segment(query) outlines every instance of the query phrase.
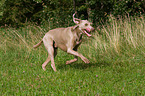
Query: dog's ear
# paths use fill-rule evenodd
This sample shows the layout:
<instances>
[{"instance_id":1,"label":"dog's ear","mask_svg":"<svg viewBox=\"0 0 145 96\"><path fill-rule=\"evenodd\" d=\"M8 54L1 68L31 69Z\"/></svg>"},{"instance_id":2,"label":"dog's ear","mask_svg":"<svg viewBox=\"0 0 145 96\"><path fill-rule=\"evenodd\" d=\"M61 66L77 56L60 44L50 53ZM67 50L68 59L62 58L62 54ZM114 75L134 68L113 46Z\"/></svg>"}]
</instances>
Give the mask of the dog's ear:
<instances>
[{"instance_id":1,"label":"dog's ear","mask_svg":"<svg viewBox=\"0 0 145 96\"><path fill-rule=\"evenodd\" d=\"M81 20L77 18L73 18L74 23L79 24L80 24Z\"/></svg>"},{"instance_id":2,"label":"dog's ear","mask_svg":"<svg viewBox=\"0 0 145 96\"><path fill-rule=\"evenodd\" d=\"M73 19L74 23L78 24L82 21L79 19L74 17L77 12L76 11L73 15Z\"/></svg>"},{"instance_id":3,"label":"dog's ear","mask_svg":"<svg viewBox=\"0 0 145 96\"><path fill-rule=\"evenodd\" d=\"M70 29L73 31L80 26L76 25Z\"/></svg>"}]
</instances>

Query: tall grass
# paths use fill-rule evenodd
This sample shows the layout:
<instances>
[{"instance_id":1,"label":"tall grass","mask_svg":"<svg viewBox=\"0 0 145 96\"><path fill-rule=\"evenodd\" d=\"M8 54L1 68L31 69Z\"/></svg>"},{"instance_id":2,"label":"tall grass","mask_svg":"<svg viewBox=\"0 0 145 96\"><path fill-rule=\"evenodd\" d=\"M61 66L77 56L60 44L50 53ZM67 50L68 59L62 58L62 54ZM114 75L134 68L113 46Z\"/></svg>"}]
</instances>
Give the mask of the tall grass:
<instances>
[{"instance_id":1,"label":"tall grass","mask_svg":"<svg viewBox=\"0 0 145 96\"><path fill-rule=\"evenodd\" d=\"M98 55L102 55L111 57L114 56L130 56L134 58L135 56L140 55L144 58L145 56L145 21L143 17L134 18L132 17L124 19L121 18L117 19L112 16L110 16L109 23L105 25L104 26L103 24L101 29L97 29L97 31L95 32L93 40L89 40L91 41L88 43L91 50L95 49L99 54L95 53Z\"/></svg>"},{"instance_id":2,"label":"tall grass","mask_svg":"<svg viewBox=\"0 0 145 96\"><path fill-rule=\"evenodd\" d=\"M33 45L40 40L41 40L42 36L45 34L44 31L45 30L41 30L43 29L37 26L33 26L33 25L31 26L27 26L29 27L19 29L9 28L5 29L1 29L1 42L0 46L1 50L2 50L6 51L10 49L14 50L21 51L21 50L27 52L31 52L32 49L33 51Z\"/></svg>"},{"instance_id":3,"label":"tall grass","mask_svg":"<svg viewBox=\"0 0 145 96\"><path fill-rule=\"evenodd\" d=\"M88 58L92 62L89 64L84 64L82 60L80 60L74 64L65 66L65 61L73 57L59 50L58 55L55 59L56 66L59 72L54 73L50 66L46 68L48 70L45 72L42 70L41 65L47 58L47 52L43 46L36 49L38 50L33 49L33 45L39 42L47 31L46 29L38 26L30 25L24 28L14 29L15 28L0 29L0 70L1 77L0 84L0 95L55 95L84 95L90 95L94 96L107 95L144 95L145 93L143 82L144 82L144 75L145 53L145 19L142 17L138 17L134 18L130 17L125 19L120 18L116 19L112 16L111 16L108 24L102 26L102 28L96 28L96 30L93 34L92 38L84 37L84 41L80 47L78 51Z\"/></svg>"},{"instance_id":4,"label":"tall grass","mask_svg":"<svg viewBox=\"0 0 145 96\"><path fill-rule=\"evenodd\" d=\"M113 49L117 53L121 51L120 48L124 48L129 47L130 50L130 48L134 49L142 47L145 48L145 41L144 43L145 35L145 22L144 18L135 18L135 19L130 17L129 19L122 20L121 18L118 20L117 20L113 17L110 18L110 22L107 26L103 26L103 29L101 31L103 38L96 39L96 41L99 41L99 45L102 44L100 45L104 46L104 49L109 48ZM104 39L104 37L107 42L104 43L106 45L102 45L103 43L104 42L100 42L101 39ZM100 49L102 50L101 46ZM96 38L98 37L97 35ZM97 45L97 42L96 43ZM107 45L109 46L106 46Z\"/></svg>"},{"instance_id":5,"label":"tall grass","mask_svg":"<svg viewBox=\"0 0 145 96\"><path fill-rule=\"evenodd\" d=\"M122 54L120 53L125 50L131 51L129 50L134 50L138 49L141 50L141 54L145 55L145 53L143 49L145 49L145 21L143 17L134 18L130 17L131 18L121 19L123 18L115 19L112 15L110 18L110 22L106 25L101 25L103 26L101 29L97 29L97 31L95 31L93 38L94 39L89 41L91 42L86 45L91 44L90 48L91 47L95 48L95 50L99 50L101 53L114 52L118 54ZM3 50L7 50L8 47L18 47L19 49L32 50L32 46L41 40L44 35L46 32L46 30L37 26L36 26L31 25L24 28L18 29L18 30L10 28L6 29L1 29L1 43L0 48Z\"/></svg>"}]
</instances>

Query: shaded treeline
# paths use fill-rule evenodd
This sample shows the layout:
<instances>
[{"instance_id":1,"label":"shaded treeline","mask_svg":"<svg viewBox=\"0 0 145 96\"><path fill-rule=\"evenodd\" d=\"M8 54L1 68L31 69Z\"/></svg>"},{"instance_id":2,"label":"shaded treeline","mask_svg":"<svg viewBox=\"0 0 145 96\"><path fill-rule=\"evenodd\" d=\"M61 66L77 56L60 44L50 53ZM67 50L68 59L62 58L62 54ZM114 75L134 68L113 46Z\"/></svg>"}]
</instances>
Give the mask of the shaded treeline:
<instances>
[{"instance_id":1,"label":"shaded treeline","mask_svg":"<svg viewBox=\"0 0 145 96\"><path fill-rule=\"evenodd\" d=\"M52 25L56 27L67 26L73 25L72 18L72 14L76 11L78 12L77 15L78 18L84 19L88 19L94 23L96 25L98 25L100 21L103 22L105 22L110 14L114 15L116 17L120 16L131 15L131 16L143 14L145 9L145 2L142 0L3 0L1 1L0 2L0 26L7 26L5 25L14 26L24 26L30 22L34 22L34 23L39 25L43 25L47 24Z\"/></svg>"}]
</instances>

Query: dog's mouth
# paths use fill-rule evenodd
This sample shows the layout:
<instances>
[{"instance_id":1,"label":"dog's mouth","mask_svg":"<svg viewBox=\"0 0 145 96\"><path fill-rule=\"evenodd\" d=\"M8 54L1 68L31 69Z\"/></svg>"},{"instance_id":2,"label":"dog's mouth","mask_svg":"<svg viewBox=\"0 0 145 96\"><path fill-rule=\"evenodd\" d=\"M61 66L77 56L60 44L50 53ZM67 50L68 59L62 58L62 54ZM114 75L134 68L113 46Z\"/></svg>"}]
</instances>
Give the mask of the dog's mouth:
<instances>
[{"instance_id":1,"label":"dog's mouth","mask_svg":"<svg viewBox=\"0 0 145 96\"><path fill-rule=\"evenodd\" d=\"M91 29L89 28L81 30L89 37L93 35L89 34L91 31ZM89 32L89 33L88 34L88 32Z\"/></svg>"}]
</instances>

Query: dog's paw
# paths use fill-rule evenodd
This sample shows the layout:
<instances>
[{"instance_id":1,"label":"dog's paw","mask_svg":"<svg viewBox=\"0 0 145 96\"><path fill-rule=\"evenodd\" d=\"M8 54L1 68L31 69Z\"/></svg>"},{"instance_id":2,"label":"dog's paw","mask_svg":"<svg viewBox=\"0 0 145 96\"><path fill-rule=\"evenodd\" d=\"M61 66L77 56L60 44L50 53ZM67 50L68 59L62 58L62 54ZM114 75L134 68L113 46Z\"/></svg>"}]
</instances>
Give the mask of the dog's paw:
<instances>
[{"instance_id":1,"label":"dog's paw","mask_svg":"<svg viewBox=\"0 0 145 96\"><path fill-rule=\"evenodd\" d=\"M86 58L83 58L83 61L88 64L89 63L91 62Z\"/></svg>"},{"instance_id":2,"label":"dog's paw","mask_svg":"<svg viewBox=\"0 0 145 96\"><path fill-rule=\"evenodd\" d=\"M66 65L71 63L70 62L70 61L66 61Z\"/></svg>"},{"instance_id":3,"label":"dog's paw","mask_svg":"<svg viewBox=\"0 0 145 96\"><path fill-rule=\"evenodd\" d=\"M46 70L46 69L43 65L42 68L45 72Z\"/></svg>"},{"instance_id":4,"label":"dog's paw","mask_svg":"<svg viewBox=\"0 0 145 96\"><path fill-rule=\"evenodd\" d=\"M57 71L55 65L50 64L52 65L51 66L55 72Z\"/></svg>"}]
</instances>

